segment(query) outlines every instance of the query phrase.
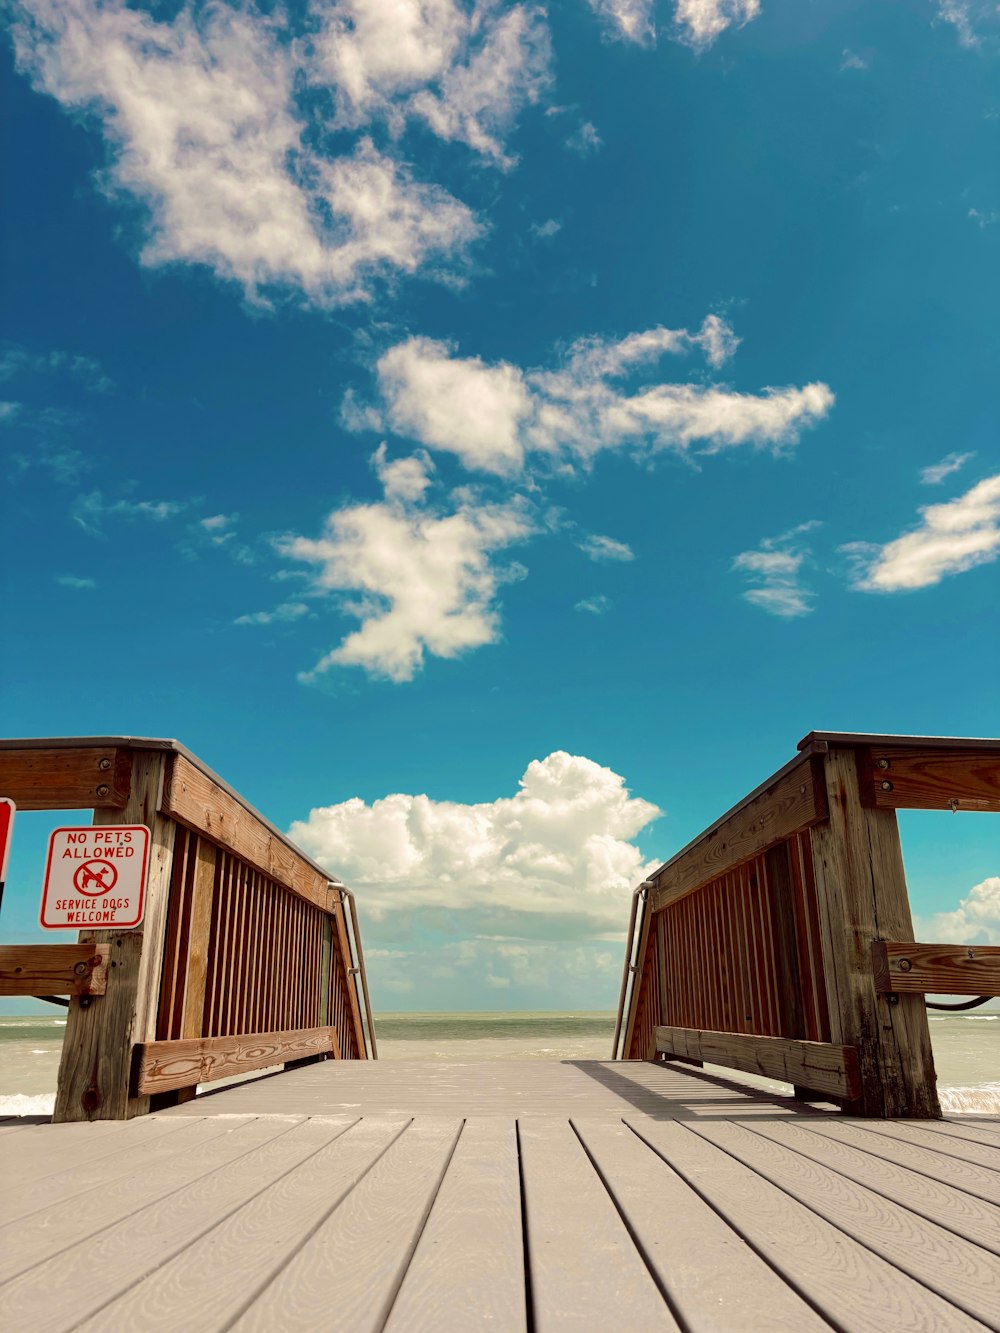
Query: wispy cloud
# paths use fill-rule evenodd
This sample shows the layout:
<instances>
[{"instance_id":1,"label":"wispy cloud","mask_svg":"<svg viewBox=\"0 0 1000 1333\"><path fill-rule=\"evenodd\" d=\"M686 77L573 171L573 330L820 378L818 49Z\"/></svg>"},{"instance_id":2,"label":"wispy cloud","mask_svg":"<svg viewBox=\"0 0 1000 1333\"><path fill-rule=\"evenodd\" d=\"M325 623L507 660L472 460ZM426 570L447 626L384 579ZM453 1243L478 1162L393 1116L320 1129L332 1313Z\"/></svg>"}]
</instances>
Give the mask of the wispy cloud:
<instances>
[{"instance_id":1,"label":"wispy cloud","mask_svg":"<svg viewBox=\"0 0 1000 1333\"><path fill-rule=\"evenodd\" d=\"M582 599L576 603L574 609L577 611L584 612L599 616L607 613L613 605L612 600L604 594L597 594L590 597Z\"/></svg>"},{"instance_id":2,"label":"wispy cloud","mask_svg":"<svg viewBox=\"0 0 1000 1333\"><path fill-rule=\"evenodd\" d=\"M62 575L55 578L56 583L64 587L75 590L96 590L97 584L93 578L72 575Z\"/></svg>"},{"instance_id":3,"label":"wispy cloud","mask_svg":"<svg viewBox=\"0 0 1000 1333\"><path fill-rule=\"evenodd\" d=\"M244 614L236 618L233 623L237 625L248 626L270 625L276 623L288 623L298 621L310 614L310 608L306 603L298 602L285 602L270 611L261 611Z\"/></svg>"},{"instance_id":4,"label":"wispy cloud","mask_svg":"<svg viewBox=\"0 0 1000 1333\"><path fill-rule=\"evenodd\" d=\"M728 27L741 27L760 14L760 0L674 0L672 37L697 51L709 47ZM653 46L657 35L653 0L587 0L590 7L603 20L607 33L613 37L640 45Z\"/></svg>"},{"instance_id":5,"label":"wispy cloud","mask_svg":"<svg viewBox=\"0 0 1000 1333\"><path fill-rule=\"evenodd\" d=\"M601 450L625 446L650 451L669 449L685 454L697 443L705 454L744 444L778 448L795 443L800 431L826 417L835 399L826 383L767 389L758 394L739 393L723 385L648 379L630 393L623 381L669 355L683 355L698 350L714 370L732 356L739 341L726 321L712 314L696 332L659 327L619 339L587 338L571 346L557 369L524 370L507 362L490 364L477 357L459 357L452 345L423 337L410 338L384 352L375 366L382 405L361 410L353 397L346 405L345 424L370 429L387 426L399 435L457 456L467 468L505 476L519 475L528 456L547 457L559 466L586 465Z\"/></svg>"},{"instance_id":6,"label":"wispy cloud","mask_svg":"<svg viewBox=\"0 0 1000 1333\"><path fill-rule=\"evenodd\" d=\"M938 485L949 476L957 472L969 461L975 456L975 452L957 453L952 452L938 463L921 469L920 478L921 482L926 485Z\"/></svg>"},{"instance_id":7,"label":"wispy cloud","mask_svg":"<svg viewBox=\"0 0 1000 1333\"><path fill-rule=\"evenodd\" d=\"M502 10L485 1L467 7L452 0L400 0L389 8L377 0L347 0L309 6L297 17L282 8L269 13L223 3L182 9L165 21L116 0L16 0L13 29L19 61L36 85L75 112L83 111L100 121L112 152L108 179L119 191L143 201L149 213L143 262L154 266L179 261L206 265L220 277L240 284L250 300L265 301L276 291L291 289L324 306L367 298L378 281L417 272L452 272L483 229L469 208L439 184L421 179L399 151L404 126L417 120L434 134L503 169L513 164L504 145L521 109L539 97L549 81L548 33L542 8L521 4Z\"/></svg>"},{"instance_id":8,"label":"wispy cloud","mask_svg":"<svg viewBox=\"0 0 1000 1333\"><path fill-rule=\"evenodd\" d=\"M815 593L802 582L802 570L811 555L808 545L800 539L820 525L811 521L800 525L779 536L764 539L756 549L741 553L733 559L732 568L745 576L751 585L742 594L745 600L774 615L784 618L793 618L809 614L813 609Z\"/></svg>"},{"instance_id":9,"label":"wispy cloud","mask_svg":"<svg viewBox=\"0 0 1000 1333\"><path fill-rule=\"evenodd\" d=\"M502 583L524 575L523 566L497 567L495 553L526 540L538 527L527 501L519 495L499 504L478 498L470 489L455 492L447 504L432 504L425 495L431 463L419 457L390 463L382 449L374 457L386 498L378 503L347 505L330 513L321 538L287 535L276 546L283 556L313 568L313 592L353 594L338 603L341 611L360 620L361 624L301 678L308 683L337 666L357 666L374 676L398 682L411 680L428 657L452 658L497 640L500 632L497 593Z\"/></svg>"},{"instance_id":10,"label":"wispy cloud","mask_svg":"<svg viewBox=\"0 0 1000 1333\"><path fill-rule=\"evenodd\" d=\"M634 552L628 544L604 535L590 534L578 543L578 547L591 561L629 562L635 559Z\"/></svg>"},{"instance_id":11,"label":"wispy cloud","mask_svg":"<svg viewBox=\"0 0 1000 1333\"><path fill-rule=\"evenodd\" d=\"M841 547L854 564L853 586L858 590L872 592L894 592L934 586L944 578L993 561L1000 555L1000 477L999 473L980 482L963 495L944 503L924 507L919 510L922 521L918 527L883 545L858 542Z\"/></svg>"},{"instance_id":12,"label":"wispy cloud","mask_svg":"<svg viewBox=\"0 0 1000 1333\"><path fill-rule=\"evenodd\" d=\"M871 58L869 54L862 55L845 47L839 68L840 72L854 71L859 72L867 72L871 66Z\"/></svg>"},{"instance_id":13,"label":"wispy cloud","mask_svg":"<svg viewBox=\"0 0 1000 1333\"><path fill-rule=\"evenodd\" d=\"M1000 9L995 0L938 0L938 19L954 27L960 45L968 49L980 48L986 39L1000 37Z\"/></svg>"},{"instance_id":14,"label":"wispy cloud","mask_svg":"<svg viewBox=\"0 0 1000 1333\"><path fill-rule=\"evenodd\" d=\"M78 381L91 392L108 393L114 389L114 383L95 358L56 350L44 352L35 351L21 344L8 342L0 345L0 383L33 375L64 375Z\"/></svg>"},{"instance_id":15,"label":"wispy cloud","mask_svg":"<svg viewBox=\"0 0 1000 1333\"><path fill-rule=\"evenodd\" d=\"M579 155L585 157L599 150L603 145L603 141L596 127L590 122L584 122L566 139L566 146Z\"/></svg>"},{"instance_id":16,"label":"wispy cloud","mask_svg":"<svg viewBox=\"0 0 1000 1333\"><path fill-rule=\"evenodd\" d=\"M161 522L179 515L188 508L188 502L184 501L118 499L109 501L100 490L96 490L77 497L72 507L71 516L88 534L99 536L103 535L104 524L108 518L137 519Z\"/></svg>"}]
</instances>

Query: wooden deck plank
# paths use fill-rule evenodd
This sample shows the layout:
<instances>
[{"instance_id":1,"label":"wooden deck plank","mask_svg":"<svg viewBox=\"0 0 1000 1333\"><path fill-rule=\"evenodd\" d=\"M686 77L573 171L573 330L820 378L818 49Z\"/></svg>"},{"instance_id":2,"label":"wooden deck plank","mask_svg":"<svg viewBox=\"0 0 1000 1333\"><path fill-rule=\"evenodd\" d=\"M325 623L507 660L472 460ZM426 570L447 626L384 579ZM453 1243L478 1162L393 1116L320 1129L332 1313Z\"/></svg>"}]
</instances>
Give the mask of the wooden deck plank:
<instances>
[{"instance_id":1,"label":"wooden deck plank","mask_svg":"<svg viewBox=\"0 0 1000 1333\"><path fill-rule=\"evenodd\" d=\"M899 1205L1000 1256L1000 1208L977 1199L965 1192L879 1158L831 1137L815 1134L808 1123L762 1122L753 1125L754 1131L817 1162L876 1192L891 1203Z\"/></svg>"},{"instance_id":2,"label":"wooden deck plank","mask_svg":"<svg viewBox=\"0 0 1000 1333\"><path fill-rule=\"evenodd\" d=\"M987 1127L946 1120L933 1123L932 1129L936 1133L967 1140L976 1143L982 1144L991 1149L997 1154L997 1162L1000 1167L1000 1131Z\"/></svg>"},{"instance_id":3,"label":"wooden deck plank","mask_svg":"<svg viewBox=\"0 0 1000 1333\"><path fill-rule=\"evenodd\" d=\"M411 1123L337 1208L306 1241L283 1270L231 1327L243 1331L258 1330L262 1333L309 1331L335 1326L354 1333L381 1330L432 1205L461 1129L461 1121L449 1118L431 1118Z\"/></svg>"},{"instance_id":4,"label":"wooden deck plank","mask_svg":"<svg viewBox=\"0 0 1000 1333\"><path fill-rule=\"evenodd\" d=\"M30 1133L19 1136L15 1146L13 1140L0 1147L0 1162L5 1189L10 1190L28 1183L33 1187L52 1174L87 1163L111 1158L134 1144L150 1144L176 1132L177 1121L143 1117L130 1121L71 1122L54 1125L34 1126Z\"/></svg>"},{"instance_id":5,"label":"wooden deck plank","mask_svg":"<svg viewBox=\"0 0 1000 1333\"><path fill-rule=\"evenodd\" d=\"M874 1132L941 1153L967 1163L975 1164L1000 1176L1000 1154L994 1146L981 1145L937 1130L938 1122L892 1121L876 1121L866 1121L867 1126Z\"/></svg>"},{"instance_id":6,"label":"wooden deck plank","mask_svg":"<svg viewBox=\"0 0 1000 1333\"><path fill-rule=\"evenodd\" d=\"M482 1117L467 1121L391 1311L385 1333L464 1333L473 1328L488 1327L500 1333L527 1333L527 1316L519 1170L515 1123L509 1117Z\"/></svg>"},{"instance_id":7,"label":"wooden deck plank","mask_svg":"<svg viewBox=\"0 0 1000 1333\"><path fill-rule=\"evenodd\" d=\"M406 1127L406 1119L371 1118L353 1122L345 1119L326 1122L329 1140L303 1162L223 1220L217 1226L82 1325L79 1333L94 1333L111 1328L146 1333L151 1330L197 1329L201 1333L225 1329L279 1273L314 1229L329 1215Z\"/></svg>"},{"instance_id":8,"label":"wooden deck plank","mask_svg":"<svg viewBox=\"0 0 1000 1333\"><path fill-rule=\"evenodd\" d=\"M870 1128L870 1121L817 1120L809 1124L815 1132L851 1145L874 1157L885 1159L995 1205L1000 1204L1000 1174L891 1136L876 1134Z\"/></svg>"},{"instance_id":9,"label":"wooden deck plank","mask_svg":"<svg viewBox=\"0 0 1000 1333\"><path fill-rule=\"evenodd\" d=\"M167 1162L227 1132L227 1122L220 1119L180 1122L182 1132L160 1136L153 1140L131 1136L131 1142L123 1138L117 1152L79 1165L72 1165L16 1190L5 1188L0 1199L0 1228L56 1205L64 1206L68 1200L76 1198L75 1208L83 1208L90 1215L89 1200L84 1195L95 1190L103 1201L115 1192L115 1185L122 1177L147 1176L162 1163ZM130 1178L121 1189L126 1194L131 1194L133 1186Z\"/></svg>"},{"instance_id":10,"label":"wooden deck plank","mask_svg":"<svg viewBox=\"0 0 1000 1333\"><path fill-rule=\"evenodd\" d=\"M233 1139L242 1138L245 1151L230 1160L141 1209L108 1224L101 1231L90 1232L88 1219L78 1218L72 1209L66 1215L68 1232L77 1223L75 1242L0 1287L0 1301L10 1328L32 1328L32 1333L73 1328L190 1244L314 1151L325 1130L317 1122L255 1121L234 1132ZM29 1258L32 1245L37 1249L44 1234L34 1227L25 1227L25 1240Z\"/></svg>"},{"instance_id":11,"label":"wooden deck plank","mask_svg":"<svg viewBox=\"0 0 1000 1333\"><path fill-rule=\"evenodd\" d=\"M739 1124L714 1123L698 1125L694 1131L739 1159L801 1203L822 1215L844 1232L969 1315L988 1324L996 1316L1000 1286L1000 1261L978 1246L897 1205L890 1205L881 1196L820 1164Z\"/></svg>"},{"instance_id":12,"label":"wooden deck plank","mask_svg":"<svg viewBox=\"0 0 1000 1333\"><path fill-rule=\"evenodd\" d=\"M525 1213L529 1279L535 1333L557 1330L634 1329L649 1333L680 1328L633 1243L614 1204L568 1121L532 1117L518 1124Z\"/></svg>"},{"instance_id":13,"label":"wooden deck plank","mask_svg":"<svg viewBox=\"0 0 1000 1333\"><path fill-rule=\"evenodd\" d=\"M659 1156L624 1123L587 1120L575 1127L637 1242L686 1328L730 1333L766 1329L770 1332L808 1333L829 1325Z\"/></svg>"},{"instance_id":14,"label":"wooden deck plank","mask_svg":"<svg viewBox=\"0 0 1000 1333\"><path fill-rule=\"evenodd\" d=\"M834 1326L855 1333L886 1333L886 1329L923 1330L927 1333L975 1329L981 1332L982 1325L914 1280L698 1133L704 1122L659 1122L628 1117L627 1122L717 1209L724 1218Z\"/></svg>"}]
</instances>

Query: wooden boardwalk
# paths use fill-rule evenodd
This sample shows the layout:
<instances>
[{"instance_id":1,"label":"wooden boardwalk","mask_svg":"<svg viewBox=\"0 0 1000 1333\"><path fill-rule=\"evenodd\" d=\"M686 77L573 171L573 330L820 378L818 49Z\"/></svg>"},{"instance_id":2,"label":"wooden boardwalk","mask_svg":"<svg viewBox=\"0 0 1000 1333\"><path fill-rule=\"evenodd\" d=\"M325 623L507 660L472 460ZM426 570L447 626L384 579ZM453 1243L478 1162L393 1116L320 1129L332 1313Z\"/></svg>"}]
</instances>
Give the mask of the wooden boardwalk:
<instances>
[{"instance_id":1,"label":"wooden boardwalk","mask_svg":"<svg viewBox=\"0 0 1000 1333\"><path fill-rule=\"evenodd\" d=\"M520 1062L481 1064L328 1062L239 1085L132 1122L55 1124L0 1123L0 1303L4 1328L41 1330L374 1330L649 1331L814 1330L967 1330L1000 1327L1000 1118L921 1122L847 1120L824 1109L769 1097L699 1071L634 1062Z\"/></svg>"}]
</instances>

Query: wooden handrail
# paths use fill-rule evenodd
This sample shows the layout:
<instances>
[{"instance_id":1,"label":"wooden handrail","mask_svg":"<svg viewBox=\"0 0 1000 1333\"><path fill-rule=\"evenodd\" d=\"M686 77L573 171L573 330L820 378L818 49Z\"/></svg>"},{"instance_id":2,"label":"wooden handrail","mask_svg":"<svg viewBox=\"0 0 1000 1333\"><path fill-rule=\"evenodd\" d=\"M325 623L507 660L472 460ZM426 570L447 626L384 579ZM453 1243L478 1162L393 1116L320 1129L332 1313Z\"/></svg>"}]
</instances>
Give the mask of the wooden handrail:
<instances>
[{"instance_id":1,"label":"wooden handrail","mask_svg":"<svg viewBox=\"0 0 1000 1333\"><path fill-rule=\"evenodd\" d=\"M0 741L0 788L23 809L93 809L95 825L142 824L151 830L145 917L139 929L81 931L80 946L34 946L35 977L28 993L71 993L55 1113L56 1120L124 1118L194 1094L194 1085L247 1066L249 1049L267 1048L269 1063L316 1058L374 1058L377 1052L356 913L350 892L177 741L158 738L72 737ZM130 1079L132 1059L162 1058L171 1049L170 1077ZM86 984L66 967L79 967L83 955L106 960ZM203 1043L197 1067L183 1053L190 1042ZM13 965L7 988L27 985ZM6 984L0 957L0 994Z\"/></svg>"},{"instance_id":2,"label":"wooden handrail","mask_svg":"<svg viewBox=\"0 0 1000 1333\"><path fill-rule=\"evenodd\" d=\"M1000 739L813 732L800 741L798 755L653 873L649 919L631 920L616 1028L615 1056L648 1059L665 1052L663 1032L714 1033L711 1043L687 1038L677 1054L739 1065L736 1057L778 1049L767 1042L796 1042L854 1051L858 1077L836 1090L803 1067L796 1088L833 1094L853 1113L878 1116L939 1116L924 992L988 995L997 993L997 964L989 949L915 945L895 813L900 808L1000 812ZM620 1053L616 1035L625 1032Z\"/></svg>"}]
</instances>

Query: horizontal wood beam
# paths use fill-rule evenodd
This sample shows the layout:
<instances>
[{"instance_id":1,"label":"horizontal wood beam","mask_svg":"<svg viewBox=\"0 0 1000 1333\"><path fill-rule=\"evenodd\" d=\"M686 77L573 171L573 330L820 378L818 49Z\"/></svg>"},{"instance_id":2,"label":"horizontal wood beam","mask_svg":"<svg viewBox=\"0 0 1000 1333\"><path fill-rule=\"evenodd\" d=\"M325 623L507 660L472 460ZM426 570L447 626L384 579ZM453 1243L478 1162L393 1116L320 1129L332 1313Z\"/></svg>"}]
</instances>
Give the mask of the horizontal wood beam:
<instances>
[{"instance_id":1,"label":"horizontal wood beam","mask_svg":"<svg viewBox=\"0 0 1000 1333\"><path fill-rule=\"evenodd\" d=\"M1000 946L939 944L887 941L875 941L872 947L873 966L876 990L885 993L929 993L984 996L1000 996Z\"/></svg>"},{"instance_id":2,"label":"horizontal wood beam","mask_svg":"<svg viewBox=\"0 0 1000 1333\"><path fill-rule=\"evenodd\" d=\"M825 782L817 760L810 756L804 756L776 775L772 782L751 799L736 808L663 866L651 877L655 885L651 898L653 910L659 911L734 867L798 832L823 820L827 813Z\"/></svg>"},{"instance_id":3,"label":"horizontal wood beam","mask_svg":"<svg viewBox=\"0 0 1000 1333\"><path fill-rule=\"evenodd\" d=\"M48 748L0 749L0 794L11 798L20 810L120 809L126 805L131 785L131 756L128 750L105 745L92 748Z\"/></svg>"},{"instance_id":4,"label":"horizontal wood beam","mask_svg":"<svg viewBox=\"0 0 1000 1333\"><path fill-rule=\"evenodd\" d=\"M44 995L97 996L106 994L110 951L109 944L74 944L0 946L0 996L39 996Z\"/></svg>"},{"instance_id":5,"label":"horizontal wood beam","mask_svg":"<svg viewBox=\"0 0 1000 1333\"><path fill-rule=\"evenodd\" d=\"M297 896L324 911L330 911L329 879L318 871L305 857L301 857L266 824L205 773L180 754L175 754L165 787L161 810L231 852Z\"/></svg>"},{"instance_id":6,"label":"horizontal wood beam","mask_svg":"<svg viewBox=\"0 0 1000 1333\"><path fill-rule=\"evenodd\" d=\"M758 1036L672 1027L656 1027L656 1052L725 1066L783 1081L839 1099L852 1100L860 1095L860 1079L856 1050L850 1046L774 1037Z\"/></svg>"},{"instance_id":7,"label":"horizontal wood beam","mask_svg":"<svg viewBox=\"0 0 1000 1333\"><path fill-rule=\"evenodd\" d=\"M136 1095L142 1096L179 1089L319 1055L339 1055L339 1048L335 1029L331 1027L314 1028L238 1036L160 1041L136 1045L133 1050L133 1075Z\"/></svg>"},{"instance_id":8,"label":"horizontal wood beam","mask_svg":"<svg viewBox=\"0 0 1000 1333\"><path fill-rule=\"evenodd\" d=\"M990 748L901 747L889 745L874 745L858 752L859 780L863 803L882 809L934 809L960 811L1000 812L1000 744L999 740Z\"/></svg>"}]
</instances>

